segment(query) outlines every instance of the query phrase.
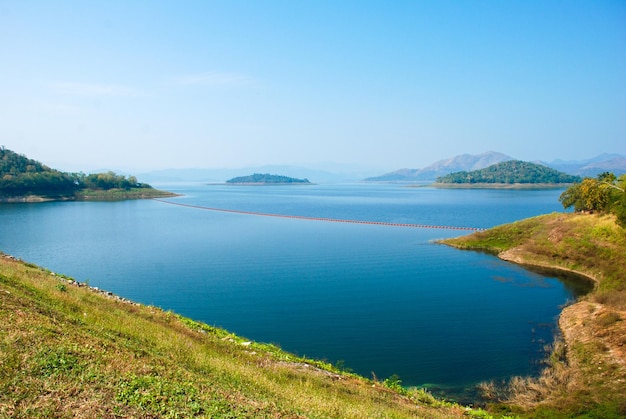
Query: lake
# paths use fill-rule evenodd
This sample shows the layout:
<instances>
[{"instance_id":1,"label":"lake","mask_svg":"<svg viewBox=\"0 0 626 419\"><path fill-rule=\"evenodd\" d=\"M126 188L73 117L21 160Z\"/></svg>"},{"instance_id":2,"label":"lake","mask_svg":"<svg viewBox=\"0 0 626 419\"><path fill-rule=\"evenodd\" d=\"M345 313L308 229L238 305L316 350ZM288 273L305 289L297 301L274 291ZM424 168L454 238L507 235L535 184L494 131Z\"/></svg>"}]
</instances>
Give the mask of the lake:
<instances>
[{"instance_id":1,"label":"lake","mask_svg":"<svg viewBox=\"0 0 626 419\"><path fill-rule=\"evenodd\" d=\"M150 200L111 202L60 202L0 205L0 250L135 301L155 305L262 342L274 343L292 353L342 364L363 376L383 379L397 373L404 385L426 387L457 398L480 381L506 379L512 376L537 374L545 355L545 345L553 342L560 308L585 291L574 283L528 271L486 254L458 250L432 243L437 239L467 234L463 231L330 222L260 216L204 210L200 206L253 212L354 220L484 228L562 209L557 199L562 190L474 190L370 184L263 186L173 184L156 186L185 195L166 200L198 207L183 207Z\"/></svg>"}]
</instances>

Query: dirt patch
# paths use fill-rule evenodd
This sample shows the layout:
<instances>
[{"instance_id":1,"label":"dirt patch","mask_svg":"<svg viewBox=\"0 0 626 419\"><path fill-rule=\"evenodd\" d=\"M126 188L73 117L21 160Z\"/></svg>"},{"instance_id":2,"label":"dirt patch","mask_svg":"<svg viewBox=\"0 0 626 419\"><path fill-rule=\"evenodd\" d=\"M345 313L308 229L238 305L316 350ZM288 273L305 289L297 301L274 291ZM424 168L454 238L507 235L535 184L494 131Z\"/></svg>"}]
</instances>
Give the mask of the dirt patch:
<instances>
[{"instance_id":1,"label":"dirt patch","mask_svg":"<svg viewBox=\"0 0 626 419\"><path fill-rule=\"evenodd\" d=\"M613 309L601 304L583 301L565 308L560 316L559 325L563 333L564 338L570 349L579 343L586 345L593 344L599 349L593 355L595 363L599 365L605 363L621 371L620 375L626 378L626 312ZM577 357L571 355L570 360L575 361Z\"/></svg>"}]
</instances>

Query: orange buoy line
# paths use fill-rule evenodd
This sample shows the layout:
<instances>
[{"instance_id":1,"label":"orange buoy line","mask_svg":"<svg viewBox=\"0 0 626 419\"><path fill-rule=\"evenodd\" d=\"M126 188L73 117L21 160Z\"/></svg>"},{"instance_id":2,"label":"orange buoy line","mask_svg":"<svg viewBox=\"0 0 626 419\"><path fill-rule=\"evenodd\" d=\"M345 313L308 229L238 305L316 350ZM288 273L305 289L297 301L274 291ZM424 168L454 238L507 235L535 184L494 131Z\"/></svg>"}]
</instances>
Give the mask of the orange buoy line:
<instances>
[{"instance_id":1,"label":"orange buoy line","mask_svg":"<svg viewBox=\"0 0 626 419\"><path fill-rule=\"evenodd\" d=\"M164 203L174 205L191 208L222 212L250 215L272 217L309 220L329 222L358 224L377 225L400 227L421 228L458 230L473 231L480 231L485 229L473 227L443 226L406 223L399 223L376 221L366 221L356 220L315 217L292 215L265 213L237 210L209 207L174 202L153 198L153 200Z\"/></svg>"}]
</instances>

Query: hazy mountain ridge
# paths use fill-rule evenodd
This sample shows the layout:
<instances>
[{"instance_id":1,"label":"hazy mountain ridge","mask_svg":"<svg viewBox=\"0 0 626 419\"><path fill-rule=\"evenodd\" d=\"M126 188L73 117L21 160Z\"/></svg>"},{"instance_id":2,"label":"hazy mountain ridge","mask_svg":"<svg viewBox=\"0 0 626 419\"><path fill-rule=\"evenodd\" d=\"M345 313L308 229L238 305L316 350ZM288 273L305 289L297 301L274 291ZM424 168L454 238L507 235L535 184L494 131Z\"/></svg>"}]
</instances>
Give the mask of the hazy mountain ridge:
<instances>
[{"instance_id":1,"label":"hazy mountain ridge","mask_svg":"<svg viewBox=\"0 0 626 419\"><path fill-rule=\"evenodd\" d=\"M405 181L434 180L441 176L460 171L468 171L481 169L505 161L513 160L515 159L502 153L490 151L476 155L464 154L456 156L451 158L440 160L422 169L402 169L374 177L366 178L365 181Z\"/></svg>"},{"instance_id":2,"label":"hazy mountain ridge","mask_svg":"<svg viewBox=\"0 0 626 419\"><path fill-rule=\"evenodd\" d=\"M365 181L407 182L433 180L452 173L466 171L466 172L483 169L492 165L516 159L502 153L490 151L476 155L464 154L438 161L422 169L401 169L378 176L366 178ZM549 162L539 160L535 162L568 174L584 177L595 177L599 174L609 170L618 176L626 172L626 156L614 153L605 153L588 159L577 161L566 161L559 159Z\"/></svg>"},{"instance_id":3,"label":"hazy mountain ridge","mask_svg":"<svg viewBox=\"0 0 626 419\"><path fill-rule=\"evenodd\" d=\"M626 156L618 154L609 154L605 153L589 159L578 161L565 161L558 159L548 163L542 163L558 170L571 174L586 177L595 177L602 172L609 171L618 176L626 173Z\"/></svg>"},{"instance_id":4,"label":"hazy mountain ridge","mask_svg":"<svg viewBox=\"0 0 626 419\"><path fill-rule=\"evenodd\" d=\"M491 151L475 155L463 154L437 161L421 169L404 168L376 176L377 170L370 167L351 166L334 164L318 165L307 167L292 165L275 165L249 166L238 168L177 168L154 170L139 174L138 177L147 182L212 182L221 183L231 178L246 175L250 173L280 173L290 177L299 178L306 178L316 183L330 183L362 181L401 182L433 181L442 176L459 171L479 170L494 164L518 159L499 152ZM568 174L586 177L594 177L605 171L610 171L618 175L626 173L626 156L614 153L610 154L606 153L592 158L578 161L567 161L559 159L548 162L538 159L531 162L542 164Z\"/></svg>"},{"instance_id":5,"label":"hazy mountain ridge","mask_svg":"<svg viewBox=\"0 0 626 419\"><path fill-rule=\"evenodd\" d=\"M190 168L157 170L143 173L140 176L148 182L210 182L221 183L234 177L243 176L253 173L280 173L286 176L297 178L305 178L317 183L321 182L330 183L337 182L358 181L375 173L375 170L358 167L352 167L334 166L327 169L323 168L309 168L297 166L285 165L265 165L263 166L253 166L238 168L223 168L219 169L205 168Z\"/></svg>"}]
</instances>

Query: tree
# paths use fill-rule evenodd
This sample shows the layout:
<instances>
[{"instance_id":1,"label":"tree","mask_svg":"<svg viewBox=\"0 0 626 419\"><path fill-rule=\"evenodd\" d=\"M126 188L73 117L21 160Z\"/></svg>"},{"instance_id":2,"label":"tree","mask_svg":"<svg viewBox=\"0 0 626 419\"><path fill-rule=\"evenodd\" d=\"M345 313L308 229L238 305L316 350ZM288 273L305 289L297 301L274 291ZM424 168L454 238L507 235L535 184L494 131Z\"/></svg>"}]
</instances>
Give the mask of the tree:
<instances>
[{"instance_id":1,"label":"tree","mask_svg":"<svg viewBox=\"0 0 626 419\"><path fill-rule=\"evenodd\" d=\"M586 211L591 212L602 212L615 214L619 225L626 228L626 174L618 178L612 173L606 172L599 175L596 179L590 178L586 178L580 183L574 184L561 194L559 200L565 209L573 207L576 212Z\"/></svg>"}]
</instances>

